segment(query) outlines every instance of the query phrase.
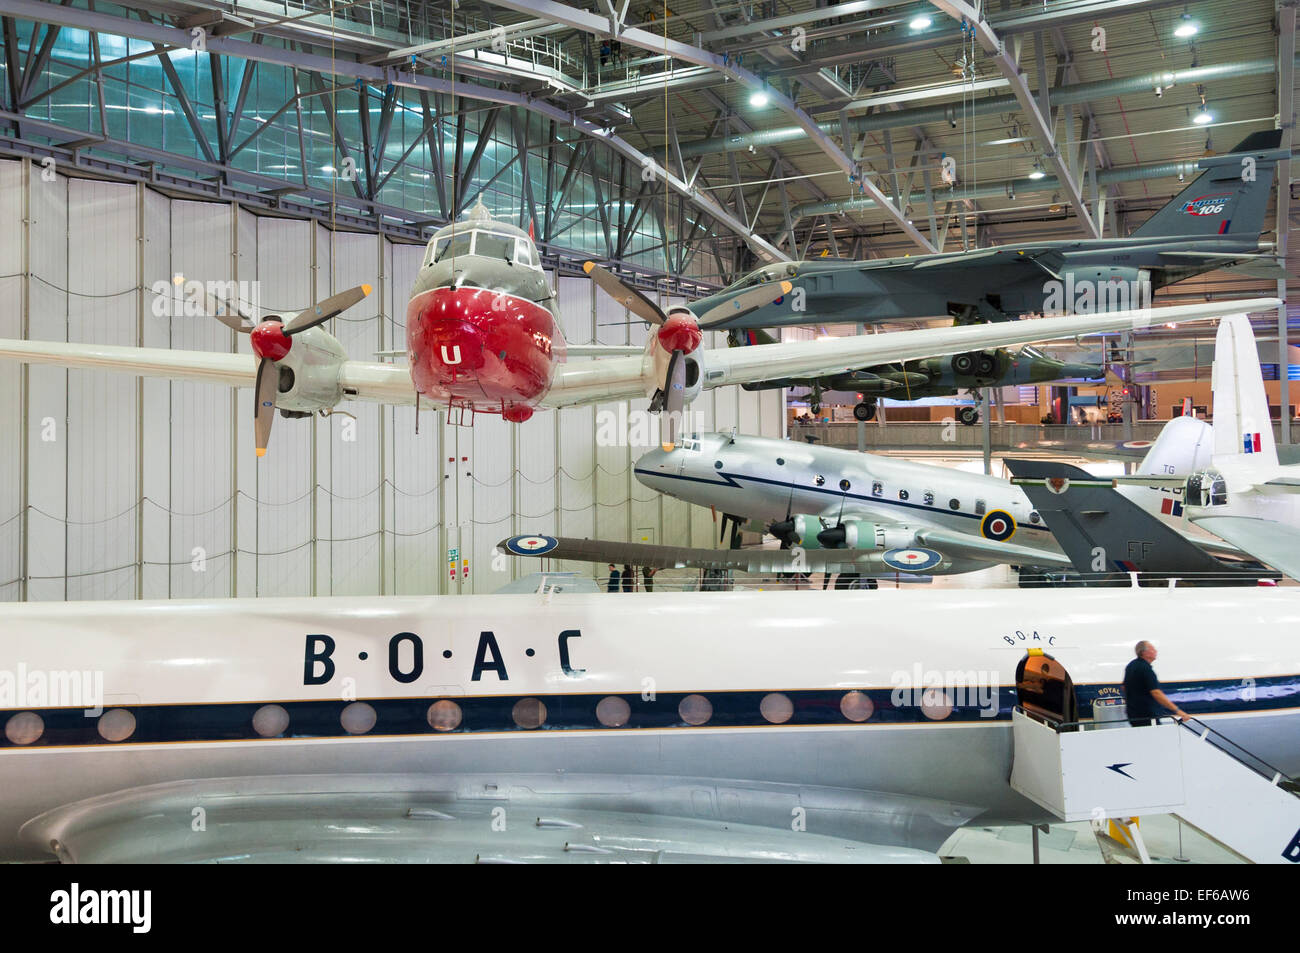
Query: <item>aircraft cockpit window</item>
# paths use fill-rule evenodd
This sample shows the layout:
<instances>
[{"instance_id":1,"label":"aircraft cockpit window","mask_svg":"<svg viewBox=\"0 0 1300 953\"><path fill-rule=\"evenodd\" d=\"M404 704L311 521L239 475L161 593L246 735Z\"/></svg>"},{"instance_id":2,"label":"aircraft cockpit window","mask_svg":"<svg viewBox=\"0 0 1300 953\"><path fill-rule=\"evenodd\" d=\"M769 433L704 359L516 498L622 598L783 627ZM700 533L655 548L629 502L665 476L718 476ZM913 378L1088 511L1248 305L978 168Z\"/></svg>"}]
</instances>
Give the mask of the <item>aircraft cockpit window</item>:
<instances>
[{"instance_id":1,"label":"aircraft cockpit window","mask_svg":"<svg viewBox=\"0 0 1300 953\"><path fill-rule=\"evenodd\" d=\"M692 438L685 438L679 442L680 449L684 451L699 452L700 450L700 443L698 439Z\"/></svg>"},{"instance_id":2,"label":"aircraft cockpit window","mask_svg":"<svg viewBox=\"0 0 1300 953\"><path fill-rule=\"evenodd\" d=\"M515 251L514 247L515 241L514 237L483 231L475 231L474 254L480 257L510 261L514 260Z\"/></svg>"},{"instance_id":3,"label":"aircraft cockpit window","mask_svg":"<svg viewBox=\"0 0 1300 953\"><path fill-rule=\"evenodd\" d=\"M515 263L534 268L538 268L539 266L535 249L531 242L523 238L515 238Z\"/></svg>"},{"instance_id":4,"label":"aircraft cockpit window","mask_svg":"<svg viewBox=\"0 0 1300 953\"><path fill-rule=\"evenodd\" d=\"M465 256L471 253L472 232L451 234L437 241L433 258L434 263L448 258Z\"/></svg>"},{"instance_id":5,"label":"aircraft cockpit window","mask_svg":"<svg viewBox=\"0 0 1300 953\"><path fill-rule=\"evenodd\" d=\"M1226 505L1228 501L1227 497L1226 484L1224 477L1219 474L1215 474L1211 483L1210 498L1210 506L1219 506Z\"/></svg>"}]
</instances>

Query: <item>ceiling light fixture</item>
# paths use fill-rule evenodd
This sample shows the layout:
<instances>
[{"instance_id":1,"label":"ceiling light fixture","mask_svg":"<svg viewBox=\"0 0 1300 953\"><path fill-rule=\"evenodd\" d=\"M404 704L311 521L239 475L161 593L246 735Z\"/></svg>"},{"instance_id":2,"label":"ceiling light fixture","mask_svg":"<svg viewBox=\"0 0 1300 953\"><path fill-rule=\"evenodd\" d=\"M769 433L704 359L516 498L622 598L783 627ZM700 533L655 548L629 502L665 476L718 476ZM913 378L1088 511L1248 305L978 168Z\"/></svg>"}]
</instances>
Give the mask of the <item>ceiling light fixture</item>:
<instances>
[{"instance_id":1,"label":"ceiling light fixture","mask_svg":"<svg viewBox=\"0 0 1300 953\"><path fill-rule=\"evenodd\" d=\"M1184 39L1194 37L1199 31L1199 24L1186 11L1180 18L1174 32L1174 36Z\"/></svg>"},{"instance_id":2,"label":"ceiling light fixture","mask_svg":"<svg viewBox=\"0 0 1300 953\"><path fill-rule=\"evenodd\" d=\"M1194 123L1200 125L1204 125L1213 121L1213 115L1204 104L1203 104L1197 112L1192 118Z\"/></svg>"},{"instance_id":3,"label":"ceiling light fixture","mask_svg":"<svg viewBox=\"0 0 1300 953\"><path fill-rule=\"evenodd\" d=\"M758 108L762 108L768 105L770 99L767 93L762 90L756 90L749 96L749 104L753 107Z\"/></svg>"},{"instance_id":4,"label":"ceiling light fixture","mask_svg":"<svg viewBox=\"0 0 1300 953\"><path fill-rule=\"evenodd\" d=\"M1038 180L1044 178L1046 174L1042 168L1040 162L1035 161L1033 169L1027 177L1033 180Z\"/></svg>"},{"instance_id":5,"label":"ceiling light fixture","mask_svg":"<svg viewBox=\"0 0 1300 953\"><path fill-rule=\"evenodd\" d=\"M909 28L916 33L927 29L933 24L931 18L925 14L919 14L910 21Z\"/></svg>"}]
</instances>

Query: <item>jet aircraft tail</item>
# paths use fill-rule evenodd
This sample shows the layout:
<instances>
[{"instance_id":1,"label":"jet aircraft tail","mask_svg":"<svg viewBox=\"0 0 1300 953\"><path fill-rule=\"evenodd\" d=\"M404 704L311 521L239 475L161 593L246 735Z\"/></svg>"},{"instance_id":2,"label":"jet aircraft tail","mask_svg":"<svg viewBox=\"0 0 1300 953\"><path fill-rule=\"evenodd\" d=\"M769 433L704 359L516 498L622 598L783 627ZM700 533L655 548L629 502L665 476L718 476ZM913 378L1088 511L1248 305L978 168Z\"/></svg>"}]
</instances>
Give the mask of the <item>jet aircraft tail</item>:
<instances>
[{"instance_id":1,"label":"jet aircraft tail","mask_svg":"<svg viewBox=\"0 0 1300 953\"><path fill-rule=\"evenodd\" d=\"M1223 458L1232 458L1256 466L1278 466L1278 456L1254 333L1246 314L1225 316L1220 322L1217 334L1212 377L1214 424L1214 457L1216 462Z\"/></svg>"},{"instance_id":2,"label":"jet aircraft tail","mask_svg":"<svg viewBox=\"0 0 1300 953\"><path fill-rule=\"evenodd\" d=\"M1270 130L1249 135L1228 154L1200 159L1199 166L1204 170L1183 191L1134 231L1132 237L1200 238L1210 236L1229 236L1256 239L1263 230L1283 130Z\"/></svg>"}]
</instances>

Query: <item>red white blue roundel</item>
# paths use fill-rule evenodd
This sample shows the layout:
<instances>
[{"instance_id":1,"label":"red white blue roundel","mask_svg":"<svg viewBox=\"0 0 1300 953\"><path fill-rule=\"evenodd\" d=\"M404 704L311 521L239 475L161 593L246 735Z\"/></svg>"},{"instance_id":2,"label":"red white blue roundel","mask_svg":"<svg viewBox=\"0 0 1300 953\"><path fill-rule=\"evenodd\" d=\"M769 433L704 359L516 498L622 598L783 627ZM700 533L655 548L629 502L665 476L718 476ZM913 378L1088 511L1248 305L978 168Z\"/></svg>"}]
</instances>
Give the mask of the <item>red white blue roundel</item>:
<instances>
[{"instance_id":1,"label":"red white blue roundel","mask_svg":"<svg viewBox=\"0 0 1300 953\"><path fill-rule=\"evenodd\" d=\"M1012 537L1016 531L1016 523L1011 514L1001 510L992 510L984 518L981 523L981 531L982 535L995 541L1004 541Z\"/></svg>"},{"instance_id":2,"label":"red white blue roundel","mask_svg":"<svg viewBox=\"0 0 1300 953\"><path fill-rule=\"evenodd\" d=\"M1131 441L1122 442L1121 447L1125 449L1145 449L1154 445L1153 441L1147 440L1135 440Z\"/></svg>"},{"instance_id":3,"label":"red white blue roundel","mask_svg":"<svg viewBox=\"0 0 1300 953\"><path fill-rule=\"evenodd\" d=\"M898 548L886 551L882 557L885 564L894 569L911 572L920 572L933 568L943 560L940 553L924 548Z\"/></svg>"},{"instance_id":4,"label":"red white blue roundel","mask_svg":"<svg viewBox=\"0 0 1300 953\"><path fill-rule=\"evenodd\" d=\"M540 535L522 535L508 538L505 543L507 550L514 554L535 556L547 554L558 545L558 540L552 537Z\"/></svg>"}]
</instances>

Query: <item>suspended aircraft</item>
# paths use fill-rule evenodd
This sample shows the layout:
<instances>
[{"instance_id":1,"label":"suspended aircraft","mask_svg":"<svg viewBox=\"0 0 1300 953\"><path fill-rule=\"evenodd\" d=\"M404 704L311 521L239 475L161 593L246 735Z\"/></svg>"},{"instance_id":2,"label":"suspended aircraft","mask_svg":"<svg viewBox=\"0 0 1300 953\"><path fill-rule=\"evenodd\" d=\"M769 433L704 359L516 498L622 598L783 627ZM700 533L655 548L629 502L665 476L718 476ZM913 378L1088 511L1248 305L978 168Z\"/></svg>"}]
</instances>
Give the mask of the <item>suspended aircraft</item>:
<instances>
[{"instance_id":1,"label":"suspended aircraft","mask_svg":"<svg viewBox=\"0 0 1300 953\"><path fill-rule=\"evenodd\" d=\"M952 315L960 321L1001 320L1027 315L1137 308L1157 290L1187 278L1222 268L1257 277L1285 278L1285 269L1272 248L1261 243L1277 161L1291 158L1278 129L1250 134L1229 153L1196 160L1201 172L1178 194L1126 238L1032 242L948 253L855 261L830 258L763 265L722 291L695 304L707 310L753 288L787 280L794 285L793 302L784 296L719 322L717 328L767 328L817 323L871 323Z\"/></svg>"},{"instance_id":2,"label":"suspended aircraft","mask_svg":"<svg viewBox=\"0 0 1300 953\"><path fill-rule=\"evenodd\" d=\"M280 315L254 316L241 311L238 303L210 301L213 316L249 338L253 355L26 340L0 340L0 358L70 367L109 369L140 376L212 382L254 389L255 434L259 456L266 452L275 409L290 417L330 411L346 399L440 407L463 423L478 413L491 413L520 424L537 410L649 396L651 411L667 411L666 447L674 445L686 405L706 389L794 375L835 375L865 365L1144 327L1153 322L1201 320L1234 310L1270 307L1271 298L1064 317L1025 323L926 329L814 342L785 343L758 349L708 349L703 346L704 331L791 290L788 282L768 283L702 309L676 305L664 310L598 264L583 266L597 285L655 328L638 354L597 345L568 349L561 331L557 298L546 279L533 240L520 228L494 220L480 204L464 220L438 230L429 242L406 309L408 366L352 360L322 325L369 295L367 284L335 295L285 321ZM602 359L566 362L569 350Z\"/></svg>"},{"instance_id":3,"label":"suspended aircraft","mask_svg":"<svg viewBox=\"0 0 1300 953\"><path fill-rule=\"evenodd\" d=\"M1300 579L1300 464L1280 462L1254 334L1247 316L1234 315L1223 318L1217 330L1213 371L1213 453L1209 464L1190 472L1185 468L1173 469L1160 479L1161 486L1185 486L1183 518L1219 537L1295 579ZM1281 424L1290 427L1289 409Z\"/></svg>"},{"instance_id":4,"label":"suspended aircraft","mask_svg":"<svg viewBox=\"0 0 1300 953\"><path fill-rule=\"evenodd\" d=\"M858 392L859 399L853 410L855 420L868 421L875 419L878 397L909 401L930 397L956 395L959 391L998 386L1040 384L1066 380L1096 383L1107 380L1107 365L1098 363L1066 362L1056 359L1033 347L1026 346L1014 351L1002 348L872 366L833 376L776 379L742 385L745 390L755 391L787 387L805 387L811 390L809 401L814 416L820 413L822 394L826 391ZM731 346L765 346L776 343L776 338L764 330L733 330L727 333ZM978 422L978 413L972 406L958 409L957 420L968 426Z\"/></svg>"}]
</instances>

